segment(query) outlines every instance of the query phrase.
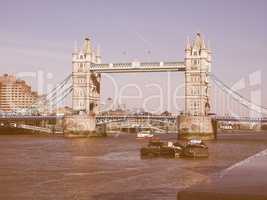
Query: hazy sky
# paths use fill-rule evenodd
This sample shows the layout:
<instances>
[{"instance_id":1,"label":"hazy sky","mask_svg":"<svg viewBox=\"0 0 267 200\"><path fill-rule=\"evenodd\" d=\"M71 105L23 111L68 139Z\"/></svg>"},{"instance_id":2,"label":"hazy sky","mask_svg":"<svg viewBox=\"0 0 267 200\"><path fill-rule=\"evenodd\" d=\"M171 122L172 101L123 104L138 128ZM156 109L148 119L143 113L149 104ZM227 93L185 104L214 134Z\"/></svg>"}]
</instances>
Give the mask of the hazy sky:
<instances>
[{"instance_id":1,"label":"hazy sky","mask_svg":"<svg viewBox=\"0 0 267 200\"><path fill-rule=\"evenodd\" d=\"M212 71L228 84L231 85L243 78L247 81L250 74L260 69L262 77L262 86L267 85L266 75L267 71L267 0L238 0L228 1L204 0L198 1L164 0L123 0L119 1L113 0L106 1L96 0L57 1L53 0L40 1L36 0L0 0L0 73L36 72L43 69L44 74L53 73L54 78L49 82L56 83L71 73L71 55L76 39L80 46L83 38L88 35L93 39L94 44L100 44L103 62L115 62L139 60L146 61L159 61L163 60L182 61L184 57L184 48L187 35L192 38L196 32L200 32L204 35L205 39L210 41L213 53ZM173 93L176 87L185 81L182 73L157 73L145 74L117 74L112 76L116 81L120 88L127 84L138 84L145 96L157 94L157 88L147 84L158 83L163 86L164 97L168 92L168 76L172 86L169 92ZM110 85L110 79L103 77L102 100L114 94L114 89L108 89ZM266 88L263 92L262 104L267 105ZM132 101L136 107L141 105L142 99L137 99ZM129 96L137 93L136 88L126 92ZM169 101L165 99L163 103L166 109ZM156 102L150 104L153 108L158 106ZM176 110L171 106L170 110ZM45 84L49 81L45 79Z\"/></svg>"}]
</instances>

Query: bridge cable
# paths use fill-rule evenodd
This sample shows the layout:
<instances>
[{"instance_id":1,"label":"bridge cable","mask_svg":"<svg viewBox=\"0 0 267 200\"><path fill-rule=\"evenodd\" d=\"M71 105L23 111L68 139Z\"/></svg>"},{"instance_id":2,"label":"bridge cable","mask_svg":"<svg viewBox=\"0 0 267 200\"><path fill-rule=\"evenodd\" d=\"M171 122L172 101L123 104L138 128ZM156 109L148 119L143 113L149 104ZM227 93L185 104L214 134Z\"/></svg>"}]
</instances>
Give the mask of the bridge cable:
<instances>
[{"instance_id":1,"label":"bridge cable","mask_svg":"<svg viewBox=\"0 0 267 200\"><path fill-rule=\"evenodd\" d=\"M226 92L231 95L233 99L244 106L248 109L256 112L262 114L266 114L267 112L267 108L264 107L256 104L251 101L243 96L239 94L239 93L232 89L217 78L214 74L210 74L212 79L217 86L222 89ZM254 107L252 106L260 108L260 110L264 110L265 112L260 111L251 107ZM234 97L234 95L238 96L239 97ZM243 102L240 102L239 100L243 101ZM244 100L246 102L244 103Z\"/></svg>"}]
</instances>

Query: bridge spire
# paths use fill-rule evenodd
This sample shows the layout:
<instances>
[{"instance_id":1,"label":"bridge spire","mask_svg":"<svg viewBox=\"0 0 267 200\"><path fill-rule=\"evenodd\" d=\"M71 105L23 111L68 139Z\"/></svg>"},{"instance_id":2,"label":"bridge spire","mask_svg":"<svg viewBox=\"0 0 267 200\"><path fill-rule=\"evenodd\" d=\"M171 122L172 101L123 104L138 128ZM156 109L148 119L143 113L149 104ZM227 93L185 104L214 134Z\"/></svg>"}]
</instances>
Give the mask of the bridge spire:
<instances>
[{"instance_id":1,"label":"bridge spire","mask_svg":"<svg viewBox=\"0 0 267 200\"><path fill-rule=\"evenodd\" d=\"M186 49L184 50L191 50L191 46L189 36L187 36L186 45Z\"/></svg>"},{"instance_id":2,"label":"bridge spire","mask_svg":"<svg viewBox=\"0 0 267 200\"><path fill-rule=\"evenodd\" d=\"M86 54L91 54L92 52L92 50L91 41L89 37L86 37L84 40L83 53Z\"/></svg>"},{"instance_id":3,"label":"bridge spire","mask_svg":"<svg viewBox=\"0 0 267 200\"><path fill-rule=\"evenodd\" d=\"M75 40L74 43L74 53L78 53L78 47L77 40Z\"/></svg>"},{"instance_id":4,"label":"bridge spire","mask_svg":"<svg viewBox=\"0 0 267 200\"><path fill-rule=\"evenodd\" d=\"M207 47L210 51L211 48L210 39L209 41L208 39Z\"/></svg>"},{"instance_id":5,"label":"bridge spire","mask_svg":"<svg viewBox=\"0 0 267 200\"><path fill-rule=\"evenodd\" d=\"M101 58L100 45L97 45L96 52L96 61L99 65L101 62Z\"/></svg>"},{"instance_id":6,"label":"bridge spire","mask_svg":"<svg viewBox=\"0 0 267 200\"><path fill-rule=\"evenodd\" d=\"M196 37L193 44L193 48L196 49L200 50L201 49L205 49L206 48L204 40L201 35L202 34L198 32L196 35Z\"/></svg>"}]
</instances>

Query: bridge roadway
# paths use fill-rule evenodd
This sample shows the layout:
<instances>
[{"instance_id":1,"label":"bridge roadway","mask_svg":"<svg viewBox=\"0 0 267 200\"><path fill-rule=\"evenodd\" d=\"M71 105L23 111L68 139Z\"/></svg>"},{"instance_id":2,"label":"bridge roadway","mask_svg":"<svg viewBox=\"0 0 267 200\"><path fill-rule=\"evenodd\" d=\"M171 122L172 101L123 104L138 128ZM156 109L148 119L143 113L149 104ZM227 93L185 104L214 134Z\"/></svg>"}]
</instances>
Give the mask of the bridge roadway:
<instances>
[{"instance_id":1,"label":"bridge roadway","mask_svg":"<svg viewBox=\"0 0 267 200\"><path fill-rule=\"evenodd\" d=\"M98 120L102 120L131 119L148 119L163 120L167 120L172 121L176 120L177 116L173 116L149 115L100 115L95 118ZM29 121L33 120L37 121L50 120L59 120L64 118L64 116L58 116L54 115L48 116L32 116L12 115L1 115L0 118L0 122L15 121ZM229 117L215 116L214 119L218 121L229 122L267 122L267 118L259 118L239 117L240 118L233 117Z\"/></svg>"},{"instance_id":2,"label":"bridge roadway","mask_svg":"<svg viewBox=\"0 0 267 200\"><path fill-rule=\"evenodd\" d=\"M30 116L14 115L9 115L7 116L0 116L0 122L7 122L12 121L10 122L19 121L40 121L53 120L62 119L65 117L63 116L57 116L53 115L49 116Z\"/></svg>"},{"instance_id":3,"label":"bridge roadway","mask_svg":"<svg viewBox=\"0 0 267 200\"><path fill-rule=\"evenodd\" d=\"M109 122L133 119L138 120L147 120L149 119L153 120L168 121L175 122L177 117L173 116L159 116L135 115L122 115L104 116L100 115L96 117L98 124L103 124L103 122ZM48 116L28 116L12 115L10 116L0 116L0 122L29 122L33 121L37 122L44 121L53 121L60 120L64 119L64 116L58 116L54 115Z\"/></svg>"},{"instance_id":4,"label":"bridge roadway","mask_svg":"<svg viewBox=\"0 0 267 200\"><path fill-rule=\"evenodd\" d=\"M103 120L107 119L105 120L120 119L149 119L166 120L176 120L177 116L169 116L153 115L101 115L97 116L98 121L99 120L103 119Z\"/></svg>"},{"instance_id":5,"label":"bridge roadway","mask_svg":"<svg viewBox=\"0 0 267 200\"><path fill-rule=\"evenodd\" d=\"M267 118L258 118L242 117L227 117L221 116L217 116L213 118L217 120L215 121L230 122L263 122L261 123L265 122L265 123L267 122Z\"/></svg>"}]
</instances>

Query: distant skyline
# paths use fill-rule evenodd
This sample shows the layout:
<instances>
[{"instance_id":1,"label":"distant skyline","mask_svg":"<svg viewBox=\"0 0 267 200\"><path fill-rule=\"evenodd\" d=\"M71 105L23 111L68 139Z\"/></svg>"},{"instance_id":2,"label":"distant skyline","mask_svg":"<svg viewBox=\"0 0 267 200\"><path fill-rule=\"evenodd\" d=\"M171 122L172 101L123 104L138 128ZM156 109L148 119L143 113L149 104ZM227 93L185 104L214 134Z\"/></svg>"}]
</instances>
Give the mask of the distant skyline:
<instances>
[{"instance_id":1,"label":"distant skyline","mask_svg":"<svg viewBox=\"0 0 267 200\"><path fill-rule=\"evenodd\" d=\"M245 81L247 90L240 90L241 94L248 95L251 91L260 89L258 85L249 85L249 76L257 71L261 74L262 104L267 107L267 93L265 88L267 81L265 77L267 73L267 12L267 1L263 0L250 1L246 0L220 1L211 0L195 1L186 1L168 0L164 1L154 0L119 1L114 0L108 1L99 0L95 1L53 1L23 0L19 1L9 0L0 0L0 74L7 73L14 74L24 72L31 72L44 71L44 84L55 84L71 73L71 55L76 40L81 47L83 38L90 35L95 46L99 44L101 48L102 62L118 62L139 60L144 61L184 61L184 50L187 37L194 38L196 32L201 32L207 43L209 40L213 55L212 72L230 86L242 79ZM165 98L169 93L173 93L177 85L183 84L184 78L183 73L156 73L150 74L144 73L142 74L122 74L110 75L116 82L120 88L127 84L137 84L146 96L156 95L157 91L149 88L149 84L158 83L162 86ZM105 101L109 97L113 97L114 89L108 89L112 81L103 75L101 101ZM136 99L131 101L133 107L140 107L143 99ZM35 90L37 86L34 79L28 78ZM135 95L137 91L133 89L128 91L126 95ZM150 105L152 109L159 106L157 102L152 101ZM163 102L164 111L168 109L168 100ZM176 108L170 106L169 110L175 112Z\"/></svg>"}]
</instances>

